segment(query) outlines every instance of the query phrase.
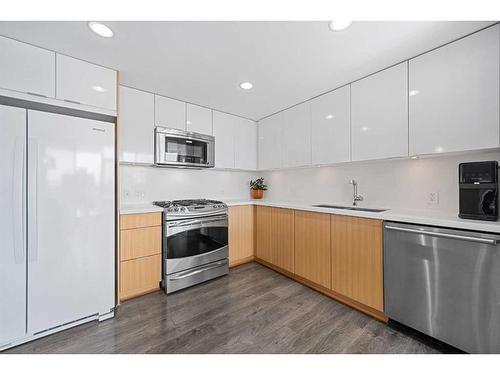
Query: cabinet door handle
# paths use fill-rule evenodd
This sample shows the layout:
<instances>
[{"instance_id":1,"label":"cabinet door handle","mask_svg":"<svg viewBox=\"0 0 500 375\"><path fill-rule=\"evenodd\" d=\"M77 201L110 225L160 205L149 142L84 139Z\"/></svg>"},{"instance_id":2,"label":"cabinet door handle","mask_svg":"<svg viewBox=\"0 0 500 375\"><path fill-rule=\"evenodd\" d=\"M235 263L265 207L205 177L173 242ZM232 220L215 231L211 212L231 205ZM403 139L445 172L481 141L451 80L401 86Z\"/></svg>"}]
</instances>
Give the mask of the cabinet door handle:
<instances>
[{"instance_id":1,"label":"cabinet door handle","mask_svg":"<svg viewBox=\"0 0 500 375\"><path fill-rule=\"evenodd\" d=\"M24 188L25 180L25 137L16 137L15 141L14 156L14 172L12 188L12 203L14 207L13 219L14 235L14 256L16 263L24 263L25 261L25 210Z\"/></svg>"},{"instance_id":2,"label":"cabinet door handle","mask_svg":"<svg viewBox=\"0 0 500 375\"><path fill-rule=\"evenodd\" d=\"M82 104L79 102L74 100L64 99L63 99L64 101L75 104Z\"/></svg>"},{"instance_id":3,"label":"cabinet door handle","mask_svg":"<svg viewBox=\"0 0 500 375\"><path fill-rule=\"evenodd\" d=\"M36 261L38 256L38 202L37 198L38 192L38 142L35 138L28 138L28 183L29 187L28 194L28 218L29 222L28 227L28 245L29 247L28 258L30 262Z\"/></svg>"},{"instance_id":4,"label":"cabinet door handle","mask_svg":"<svg viewBox=\"0 0 500 375\"><path fill-rule=\"evenodd\" d=\"M42 94L31 92L26 92L27 94L39 97L47 98L47 96Z\"/></svg>"}]
</instances>

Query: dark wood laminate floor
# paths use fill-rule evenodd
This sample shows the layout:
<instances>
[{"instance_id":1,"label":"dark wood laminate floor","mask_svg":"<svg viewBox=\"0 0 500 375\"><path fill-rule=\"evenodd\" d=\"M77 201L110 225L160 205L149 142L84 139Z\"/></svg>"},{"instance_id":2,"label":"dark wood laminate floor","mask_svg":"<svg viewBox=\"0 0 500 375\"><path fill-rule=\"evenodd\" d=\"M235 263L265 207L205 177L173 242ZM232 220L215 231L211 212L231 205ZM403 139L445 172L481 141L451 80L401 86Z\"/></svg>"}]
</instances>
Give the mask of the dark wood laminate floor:
<instances>
[{"instance_id":1,"label":"dark wood laminate floor","mask_svg":"<svg viewBox=\"0 0 500 375\"><path fill-rule=\"evenodd\" d=\"M126 302L118 308L115 318L100 323L94 322L67 330L12 349L5 353L437 353L434 349L388 326L308 288L258 264L252 263L231 270L230 275L168 296L160 292L151 294Z\"/></svg>"}]
</instances>

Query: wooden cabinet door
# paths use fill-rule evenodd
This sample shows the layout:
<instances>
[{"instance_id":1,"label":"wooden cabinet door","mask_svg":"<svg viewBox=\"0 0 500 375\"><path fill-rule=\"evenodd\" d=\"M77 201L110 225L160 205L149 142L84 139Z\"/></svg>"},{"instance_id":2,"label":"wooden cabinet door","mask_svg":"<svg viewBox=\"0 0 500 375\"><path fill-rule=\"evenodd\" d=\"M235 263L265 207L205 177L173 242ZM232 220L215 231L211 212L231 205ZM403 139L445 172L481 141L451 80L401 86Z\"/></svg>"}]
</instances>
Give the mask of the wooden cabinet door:
<instances>
[{"instance_id":1,"label":"wooden cabinet door","mask_svg":"<svg viewBox=\"0 0 500 375\"><path fill-rule=\"evenodd\" d=\"M255 206L255 253L256 257L267 262L272 263L271 250L272 228L271 229L272 215L272 208L263 206Z\"/></svg>"},{"instance_id":2,"label":"wooden cabinet door","mask_svg":"<svg viewBox=\"0 0 500 375\"><path fill-rule=\"evenodd\" d=\"M237 206L229 207L229 265L232 266L237 265L252 259L254 254L254 206L250 205L246 205L242 206Z\"/></svg>"},{"instance_id":3,"label":"wooden cabinet door","mask_svg":"<svg viewBox=\"0 0 500 375\"><path fill-rule=\"evenodd\" d=\"M382 230L382 221L378 220L336 215L331 215L331 224L332 290L379 311L383 311L383 253Z\"/></svg>"},{"instance_id":4,"label":"wooden cabinet door","mask_svg":"<svg viewBox=\"0 0 500 375\"><path fill-rule=\"evenodd\" d=\"M294 273L294 210L273 207L271 214L271 263L285 270Z\"/></svg>"},{"instance_id":5,"label":"wooden cabinet door","mask_svg":"<svg viewBox=\"0 0 500 375\"><path fill-rule=\"evenodd\" d=\"M295 211L295 241L294 270L297 275L327 288L331 288L331 267L330 234L330 215L326 214L303 211Z\"/></svg>"}]
</instances>

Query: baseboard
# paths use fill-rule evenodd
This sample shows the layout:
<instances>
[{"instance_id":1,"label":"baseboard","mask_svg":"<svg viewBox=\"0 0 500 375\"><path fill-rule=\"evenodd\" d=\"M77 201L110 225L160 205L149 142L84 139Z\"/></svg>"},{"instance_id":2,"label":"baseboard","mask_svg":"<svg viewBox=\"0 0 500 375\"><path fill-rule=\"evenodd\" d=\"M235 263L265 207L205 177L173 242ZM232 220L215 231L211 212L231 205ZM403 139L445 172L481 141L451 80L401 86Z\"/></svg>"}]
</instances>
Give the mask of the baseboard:
<instances>
[{"instance_id":1,"label":"baseboard","mask_svg":"<svg viewBox=\"0 0 500 375\"><path fill-rule=\"evenodd\" d=\"M384 313L373 308L365 305L350 298L329 289L323 286L310 281L287 270L281 268L261 259L255 257L254 260L258 263L284 275L325 295L359 311L376 319L385 323L388 323L388 317Z\"/></svg>"},{"instance_id":2,"label":"baseboard","mask_svg":"<svg viewBox=\"0 0 500 375\"><path fill-rule=\"evenodd\" d=\"M248 263L252 262L256 259L255 258L252 254L251 256L247 257L232 261L229 262L229 267L231 268L235 267Z\"/></svg>"}]
</instances>

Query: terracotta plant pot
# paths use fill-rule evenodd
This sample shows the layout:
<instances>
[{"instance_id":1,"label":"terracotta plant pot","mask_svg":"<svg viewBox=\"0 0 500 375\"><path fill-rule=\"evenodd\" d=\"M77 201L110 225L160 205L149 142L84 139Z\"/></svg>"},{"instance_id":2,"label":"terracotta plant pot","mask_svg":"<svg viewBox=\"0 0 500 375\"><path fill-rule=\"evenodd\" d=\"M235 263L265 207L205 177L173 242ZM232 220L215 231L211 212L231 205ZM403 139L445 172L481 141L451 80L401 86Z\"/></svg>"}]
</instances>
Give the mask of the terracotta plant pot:
<instances>
[{"instance_id":1,"label":"terracotta plant pot","mask_svg":"<svg viewBox=\"0 0 500 375\"><path fill-rule=\"evenodd\" d=\"M264 194L264 190L250 189L251 193L252 200L253 199L262 199Z\"/></svg>"}]
</instances>

